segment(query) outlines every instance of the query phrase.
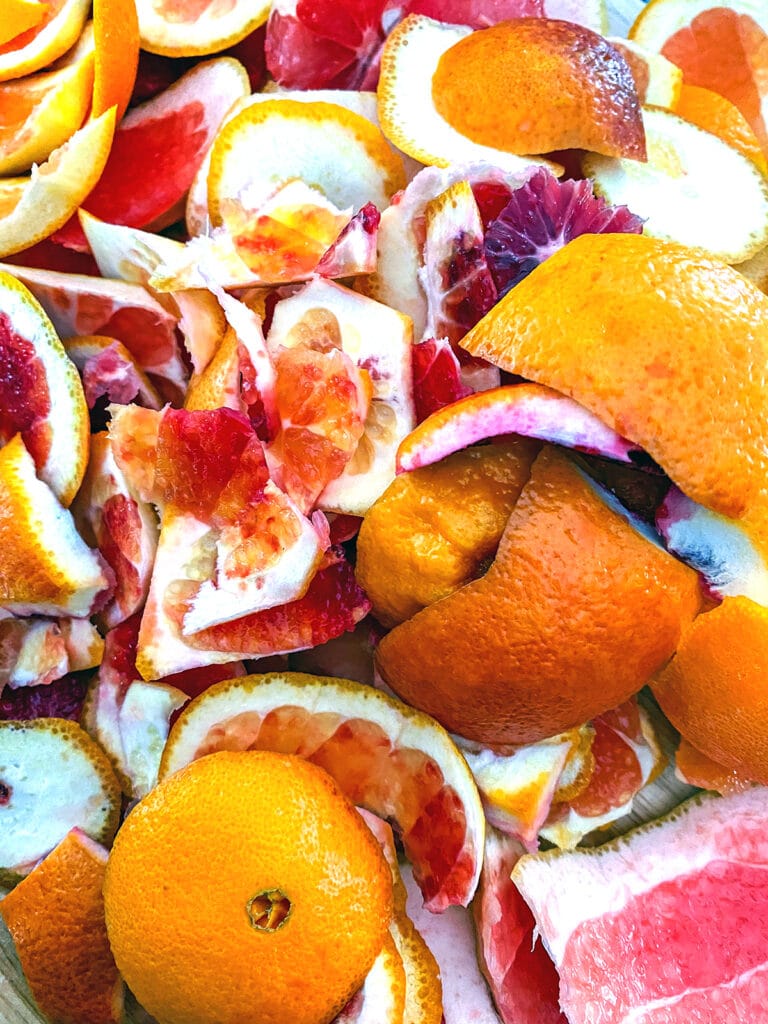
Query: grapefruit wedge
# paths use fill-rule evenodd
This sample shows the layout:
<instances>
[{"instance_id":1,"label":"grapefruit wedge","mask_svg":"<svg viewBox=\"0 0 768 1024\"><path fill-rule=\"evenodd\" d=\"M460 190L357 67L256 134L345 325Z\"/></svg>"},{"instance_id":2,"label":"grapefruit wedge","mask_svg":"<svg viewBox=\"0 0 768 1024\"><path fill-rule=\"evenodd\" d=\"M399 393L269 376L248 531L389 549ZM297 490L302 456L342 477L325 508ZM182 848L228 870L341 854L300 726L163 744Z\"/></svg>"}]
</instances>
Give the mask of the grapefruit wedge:
<instances>
[{"instance_id":1,"label":"grapefruit wedge","mask_svg":"<svg viewBox=\"0 0 768 1024\"><path fill-rule=\"evenodd\" d=\"M53 151L46 162L33 170L30 176L3 180L0 184L0 257L21 251L48 237L68 220L98 181L109 156L115 125L115 108L109 110L77 131L61 146Z\"/></svg>"},{"instance_id":2,"label":"grapefruit wedge","mask_svg":"<svg viewBox=\"0 0 768 1024\"><path fill-rule=\"evenodd\" d=\"M190 0L180 3L175 0L136 0L141 38L141 47L148 52L173 57L189 57L216 53L241 41L267 20L270 4L264 0L245 4L236 2L222 3L217 0Z\"/></svg>"},{"instance_id":3,"label":"grapefruit wedge","mask_svg":"<svg viewBox=\"0 0 768 1024\"><path fill-rule=\"evenodd\" d=\"M395 821L428 908L436 913L456 904L465 906L473 896L479 876L484 832L483 811L471 773L450 738L436 722L372 688L350 681L293 673L269 673L216 684L186 707L173 726L161 761L160 780L199 757L217 750L274 749L301 755L331 773L349 798L381 817Z\"/></svg>"},{"instance_id":4,"label":"grapefruit wedge","mask_svg":"<svg viewBox=\"0 0 768 1024\"><path fill-rule=\"evenodd\" d=\"M90 10L90 0L51 0L43 6L42 17L38 19L36 12L30 12L35 19L27 28L0 45L0 82L18 78L47 66L63 54L76 42L82 31ZM18 0L11 0L8 13L10 23L18 25L19 7ZM6 8L4 3L3 10L3 28L5 28Z\"/></svg>"},{"instance_id":5,"label":"grapefruit wedge","mask_svg":"<svg viewBox=\"0 0 768 1024\"><path fill-rule=\"evenodd\" d=\"M696 797L666 818L595 850L522 857L514 869L513 878L533 912L539 932L560 974L560 1003L571 1024L620 1024L631 1020L648 1024L715 1020L720 1024L739 1024L762 1016L766 991L768 934L768 800L765 788L756 788L726 798Z\"/></svg>"}]
</instances>

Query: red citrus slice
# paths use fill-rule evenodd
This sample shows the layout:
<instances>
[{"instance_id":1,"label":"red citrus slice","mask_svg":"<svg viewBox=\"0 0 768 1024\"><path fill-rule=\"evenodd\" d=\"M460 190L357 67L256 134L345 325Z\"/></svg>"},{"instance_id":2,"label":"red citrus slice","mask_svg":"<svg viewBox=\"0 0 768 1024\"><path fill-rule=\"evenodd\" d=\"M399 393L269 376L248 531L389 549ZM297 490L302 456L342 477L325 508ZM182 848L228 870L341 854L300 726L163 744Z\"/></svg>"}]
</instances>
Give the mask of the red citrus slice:
<instances>
[{"instance_id":1,"label":"red citrus slice","mask_svg":"<svg viewBox=\"0 0 768 1024\"><path fill-rule=\"evenodd\" d=\"M399 446L397 458L397 472L410 471L437 462L451 454L479 441L508 434L530 437L629 463L642 458L642 450L616 433L578 403L538 384L520 384L503 387L468 396L434 413L419 425Z\"/></svg>"},{"instance_id":2,"label":"red citrus slice","mask_svg":"<svg viewBox=\"0 0 768 1024\"><path fill-rule=\"evenodd\" d=\"M108 436L104 433L92 435L89 465L84 481L73 508L73 514L81 533L93 542L113 571L116 583L111 601L101 613L101 621L108 629L113 627L140 609L146 599L157 542L157 526L154 510L131 490L115 459Z\"/></svg>"},{"instance_id":3,"label":"red citrus slice","mask_svg":"<svg viewBox=\"0 0 768 1024\"><path fill-rule=\"evenodd\" d=\"M719 1024L736 1024L761 1014L765 990L768 931L768 847L766 840L768 808L763 787L725 798L696 798L665 818L596 850L526 856L514 867L513 878L533 911L538 928L561 976L560 1002L571 1024L618 1024L632 1018L646 1022L685 1022L716 1019ZM611 1000L605 1000L605 977L610 977ZM716 946L710 940L715 932L719 936Z\"/></svg>"},{"instance_id":4,"label":"red citrus slice","mask_svg":"<svg viewBox=\"0 0 768 1024\"><path fill-rule=\"evenodd\" d=\"M43 308L16 277L0 271L0 446L19 432L40 476L64 505L70 504L82 480L87 460L88 417L83 390L75 366L69 358Z\"/></svg>"},{"instance_id":5,"label":"red citrus slice","mask_svg":"<svg viewBox=\"0 0 768 1024\"><path fill-rule=\"evenodd\" d=\"M502 1019L507 1024L568 1024L560 1009L558 995L559 980L557 972L537 932L534 917L511 878L512 870L524 851L516 841L491 829L487 833L478 896L473 905L480 963Z\"/></svg>"},{"instance_id":6,"label":"red citrus slice","mask_svg":"<svg viewBox=\"0 0 768 1024\"><path fill-rule=\"evenodd\" d=\"M168 225L182 215L179 207L229 107L249 90L247 75L240 64L230 58L220 58L197 65L161 94L127 113L116 131L109 157L97 184L83 204L86 210L106 221L138 227ZM87 241L78 221L74 218L54 234L54 241L72 248L87 250ZM152 161L153 174L146 174L147 161Z\"/></svg>"},{"instance_id":7,"label":"red citrus slice","mask_svg":"<svg viewBox=\"0 0 768 1024\"><path fill-rule=\"evenodd\" d=\"M180 356L176 320L141 286L84 275L8 267L29 289L49 316L61 338L96 335L115 338L123 343L143 371L147 373L166 399L178 398L186 386L187 370Z\"/></svg>"},{"instance_id":8,"label":"red citrus slice","mask_svg":"<svg viewBox=\"0 0 768 1024\"><path fill-rule=\"evenodd\" d=\"M473 895L479 874L484 828L482 810L471 774L449 737L436 722L375 690L353 682L293 673L274 673L217 684L191 703L174 724L161 762L161 779L203 755L219 750L275 749L298 754L328 770L351 800L385 818L394 820L429 909L436 913L453 904L466 905Z\"/></svg>"}]
</instances>

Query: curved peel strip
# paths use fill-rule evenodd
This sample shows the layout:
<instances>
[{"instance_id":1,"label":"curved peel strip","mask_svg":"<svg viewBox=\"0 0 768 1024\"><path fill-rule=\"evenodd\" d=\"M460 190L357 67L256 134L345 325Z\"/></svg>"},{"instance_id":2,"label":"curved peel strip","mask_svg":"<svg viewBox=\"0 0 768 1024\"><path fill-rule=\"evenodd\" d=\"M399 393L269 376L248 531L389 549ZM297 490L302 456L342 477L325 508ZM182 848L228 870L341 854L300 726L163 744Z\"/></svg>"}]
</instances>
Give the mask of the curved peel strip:
<instances>
[{"instance_id":1,"label":"curved peel strip","mask_svg":"<svg viewBox=\"0 0 768 1024\"><path fill-rule=\"evenodd\" d=\"M172 57L189 57L206 55L218 52L239 42L265 22L269 14L270 3L263 0L245 4L234 2L224 4L211 0L204 0L191 4L180 4L170 0L136 0L141 36L141 48L151 53Z\"/></svg>"},{"instance_id":2,"label":"curved peel strip","mask_svg":"<svg viewBox=\"0 0 768 1024\"><path fill-rule=\"evenodd\" d=\"M115 109L109 110L74 133L69 140L51 154L47 162L33 170L30 177L5 182L0 192L0 256L6 256L20 251L49 236L66 222L91 191L101 176L109 155L115 127Z\"/></svg>"},{"instance_id":3,"label":"curved peel strip","mask_svg":"<svg viewBox=\"0 0 768 1024\"><path fill-rule=\"evenodd\" d=\"M135 0L93 0L93 24L95 55L95 67L92 116L97 117L114 105L117 109L117 122L121 121L129 105L135 82L139 56L139 27Z\"/></svg>"},{"instance_id":4,"label":"curved peel strip","mask_svg":"<svg viewBox=\"0 0 768 1024\"><path fill-rule=\"evenodd\" d=\"M641 449L606 426L602 421L572 400L548 388L535 384L522 384L502 387L468 396L435 412L415 428L399 446L397 458L397 472L405 472L432 464L459 450L481 441L507 434L530 437L623 462L631 463L643 455Z\"/></svg>"},{"instance_id":5,"label":"curved peel strip","mask_svg":"<svg viewBox=\"0 0 768 1024\"><path fill-rule=\"evenodd\" d=\"M0 82L21 77L45 67L63 54L76 42L82 31L89 13L91 4L90 0L48 0L42 20L8 42L0 45Z\"/></svg>"},{"instance_id":6,"label":"curved peel strip","mask_svg":"<svg viewBox=\"0 0 768 1024\"><path fill-rule=\"evenodd\" d=\"M454 904L467 905L476 888L481 864L485 819L471 772L449 737L435 721L372 688L348 681L293 673L270 673L217 684L187 706L174 724L161 762L161 779L203 755L219 749L278 749L299 754L330 772L350 799L382 817L394 819L430 910L437 913Z\"/></svg>"}]
</instances>

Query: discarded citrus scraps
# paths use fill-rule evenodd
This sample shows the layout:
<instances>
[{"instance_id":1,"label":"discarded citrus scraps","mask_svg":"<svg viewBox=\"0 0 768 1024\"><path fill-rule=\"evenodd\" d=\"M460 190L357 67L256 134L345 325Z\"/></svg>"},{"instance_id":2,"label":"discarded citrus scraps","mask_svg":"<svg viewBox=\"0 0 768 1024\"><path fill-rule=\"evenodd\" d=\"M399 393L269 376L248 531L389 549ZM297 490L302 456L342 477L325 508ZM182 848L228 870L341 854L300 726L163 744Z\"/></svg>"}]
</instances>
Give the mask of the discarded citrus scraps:
<instances>
[{"instance_id":1,"label":"discarded citrus scraps","mask_svg":"<svg viewBox=\"0 0 768 1024\"><path fill-rule=\"evenodd\" d=\"M211 0L4 0L0 38L0 880L12 985L2 989L13 1014L22 971L41 1017L70 1024L118 1024L125 986L129 1024L150 1015L166 1024L467 1024L597 1024L758 1019L765 974L767 707L763 688L768 600L768 132L768 20L759 0L650 0L632 26L601 0L285 0L255 5ZM728 956L698 954L716 915L728 931ZM723 795L700 797L664 818L694 787Z\"/></svg>"}]
</instances>

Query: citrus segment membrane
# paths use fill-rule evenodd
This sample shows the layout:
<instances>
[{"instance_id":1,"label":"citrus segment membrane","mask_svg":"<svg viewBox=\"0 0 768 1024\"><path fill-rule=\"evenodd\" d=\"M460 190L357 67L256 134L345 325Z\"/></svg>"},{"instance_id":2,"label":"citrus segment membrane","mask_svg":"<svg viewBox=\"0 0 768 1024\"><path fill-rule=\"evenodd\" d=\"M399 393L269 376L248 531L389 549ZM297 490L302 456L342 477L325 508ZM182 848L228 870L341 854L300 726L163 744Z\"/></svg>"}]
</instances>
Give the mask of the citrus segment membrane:
<instances>
[{"instance_id":1,"label":"citrus segment membrane","mask_svg":"<svg viewBox=\"0 0 768 1024\"><path fill-rule=\"evenodd\" d=\"M188 57L212 54L238 43L268 20L270 5L261 1L244 6L235 2L221 3L216 0L199 0L195 3L181 4L168 0L136 0L142 48L148 52L173 57Z\"/></svg>"},{"instance_id":2,"label":"citrus segment membrane","mask_svg":"<svg viewBox=\"0 0 768 1024\"><path fill-rule=\"evenodd\" d=\"M767 874L765 789L757 788L726 798L694 798L665 818L595 850L522 857L513 871L513 879L532 909L539 930L561 976L560 997L563 1010L574 1024L616 1024L631 1017L648 1021L704 1019L716 1003L719 1021L728 1024L759 1014L765 977ZM706 938L716 928L728 955L718 955ZM604 1000L604 971L611 971L613 999ZM709 948L714 955L702 958L701 948Z\"/></svg>"},{"instance_id":3,"label":"citrus segment membrane","mask_svg":"<svg viewBox=\"0 0 768 1024\"><path fill-rule=\"evenodd\" d=\"M506 526L495 559L485 575L422 610L384 636L377 649L377 666L384 680L398 695L438 718L450 731L490 746L530 743L578 726L639 691L674 652L682 630L701 606L697 577L643 532L559 451L546 447L537 459ZM630 625L640 619L649 627L640 633ZM620 613L629 617L623 628Z\"/></svg>"},{"instance_id":4,"label":"citrus segment membrane","mask_svg":"<svg viewBox=\"0 0 768 1024\"><path fill-rule=\"evenodd\" d=\"M0 444L7 443L16 433L20 432L25 446L34 459L37 472L64 505L69 505L81 483L87 459L88 418L83 390L75 367L67 355L51 322L38 302L15 274L15 268L9 267L9 272L0 272Z\"/></svg>"},{"instance_id":5,"label":"citrus segment membrane","mask_svg":"<svg viewBox=\"0 0 768 1024\"><path fill-rule=\"evenodd\" d=\"M6 180L0 184L0 256L4 257L21 251L48 237L67 221L91 191L101 175L109 154L115 127L115 112L112 108L100 117L88 122L52 153L44 164L34 168L30 176Z\"/></svg>"},{"instance_id":6,"label":"citrus segment membrane","mask_svg":"<svg viewBox=\"0 0 768 1024\"><path fill-rule=\"evenodd\" d=\"M0 805L0 876L5 884L18 881L18 876L28 875L39 860L50 852L72 828L79 827L94 839L104 843L110 842L118 826L120 810L120 789L108 760L101 748L75 723L59 719L40 718L33 721L15 722L0 722L0 778L10 797Z\"/></svg>"},{"instance_id":7,"label":"citrus segment membrane","mask_svg":"<svg viewBox=\"0 0 768 1024\"><path fill-rule=\"evenodd\" d=\"M61 506L52 491L36 475L34 463L20 436L16 436L0 450L0 607L19 615L70 615L85 617L91 615L105 598L110 587L110 581L99 558L85 543L77 532L70 512Z\"/></svg>"},{"instance_id":8,"label":"citrus segment membrane","mask_svg":"<svg viewBox=\"0 0 768 1024\"><path fill-rule=\"evenodd\" d=\"M42 19L0 45L0 82L16 79L47 66L63 54L76 42L82 31L90 10L90 0L52 0L46 4ZM17 5L11 0L12 8Z\"/></svg>"},{"instance_id":9,"label":"citrus segment membrane","mask_svg":"<svg viewBox=\"0 0 768 1024\"><path fill-rule=\"evenodd\" d=\"M75 826L17 887L0 902L0 912L13 938L23 972L39 1010L49 1020L69 1021L88 1020L102 1024L117 1024L123 1017L123 985L111 952L106 932L102 891L108 855L107 850Z\"/></svg>"},{"instance_id":10,"label":"citrus segment membrane","mask_svg":"<svg viewBox=\"0 0 768 1024\"><path fill-rule=\"evenodd\" d=\"M767 357L768 298L734 269L687 247L640 235L582 235L554 254L504 297L461 343L472 353L573 398L618 432L643 448L690 498L722 514L737 517L761 499L765 479L764 440L768 435L768 410L764 401L761 371ZM683 408L674 393L684 380L688 398ZM584 374L583 351L591 351L589 379ZM702 436L701 423L712 424ZM617 379L628 383L617 390Z\"/></svg>"},{"instance_id":11,"label":"citrus segment membrane","mask_svg":"<svg viewBox=\"0 0 768 1024\"><path fill-rule=\"evenodd\" d=\"M538 384L519 384L497 388L468 396L434 413L414 429L400 445L397 457L397 472L405 472L435 463L454 452L483 440L507 434L514 434L546 441L628 463L638 463L644 458L641 449L605 426L602 421L572 400Z\"/></svg>"},{"instance_id":12,"label":"citrus segment membrane","mask_svg":"<svg viewBox=\"0 0 768 1024\"><path fill-rule=\"evenodd\" d=\"M177 219L177 204L183 201L196 172L213 140L228 109L250 89L243 65L230 58L222 57L198 64L160 94L128 112L117 129L106 165L83 205L91 213L105 221L137 227L163 228ZM54 235L54 241L76 249L87 250L87 240L75 217ZM147 154L152 154L153 174L146 175Z\"/></svg>"},{"instance_id":13,"label":"citrus segment membrane","mask_svg":"<svg viewBox=\"0 0 768 1024\"><path fill-rule=\"evenodd\" d=\"M768 243L768 184L751 160L714 135L665 110L645 107L643 114L648 150L648 162L642 163L590 154L583 161L584 173L594 181L596 190L610 202L625 204L645 219L644 230L646 235L697 247L726 262L740 262L749 258ZM733 201L726 210L717 201L723 179L734 183Z\"/></svg>"},{"instance_id":14,"label":"citrus segment membrane","mask_svg":"<svg viewBox=\"0 0 768 1024\"><path fill-rule=\"evenodd\" d=\"M281 349L294 350L303 344L340 351L369 377L372 390L363 433L343 471L327 483L319 497L318 507L325 510L362 516L394 477L396 447L414 426L412 387L410 322L399 313L337 284L318 278L276 305L267 340L269 350L277 360Z\"/></svg>"},{"instance_id":15,"label":"citrus segment membrane","mask_svg":"<svg viewBox=\"0 0 768 1024\"><path fill-rule=\"evenodd\" d=\"M559 979L557 972L537 932L533 916L511 878L512 869L525 851L517 841L501 834L490 828L486 836L483 865L478 893L473 905L480 966L503 1021L513 1021L522 1024L568 1024L559 1007L558 992Z\"/></svg>"},{"instance_id":16,"label":"citrus segment membrane","mask_svg":"<svg viewBox=\"0 0 768 1024\"><path fill-rule=\"evenodd\" d=\"M517 155L503 146L489 145L464 134L440 113L433 99L433 82L442 56L455 45L473 34L471 29L458 25L449 25L415 14L407 17L390 33L382 53L381 75L378 86L379 119L385 136L402 151L421 163L446 167L455 162L482 161L508 171L523 171L532 164L544 164L554 169L558 166L540 158ZM508 93L504 102L510 102ZM488 109L487 94L484 102Z\"/></svg>"},{"instance_id":17,"label":"citrus segment membrane","mask_svg":"<svg viewBox=\"0 0 768 1024\"><path fill-rule=\"evenodd\" d=\"M133 401L147 408L158 409L162 406L162 401L157 391L125 346L116 339L95 335L84 335L67 340L64 344L67 354L74 363L81 376L88 408L92 410L100 403L128 404Z\"/></svg>"},{"instance_id":18,"label":"citrus segment membrane","mask_svg":"<svg viewBox=\"0 0 768 1024\"><path fill-rule=\"evenodd\" d=\"M179 350L176 318L155 300L146 289L138 285L86 275L38 270L32 268L3 266L5 270L14 273L39 301L62 338L86 335L97 335L115 338L123 343L138 364L165 398L176 398L184 391L188 374Z\"/></svg>"},{"instance_id":19,"label":"citrus segment membrane","mask_svg":"<svg viewBox=\"0 0 768 1024\"><path fill-rule=\"evenodd\" d=\"M139 610L146 599L157 542L158 527L154 510L133 491L115 458L107 433L96 433L91 438L90 459L85 479L73 507L73 515L82 535L92 541L114 573L115 587L110 601L100 613L100 622L110 629Z\"/></svg>"},{"instance_id":20,"label":"citrus segment membrane","mask_svg":"<svg viewBox=\"0 0 768 1024\"><path fill-rule=\"evenodd\" d=\"M57 147L62 146L82 125L90 107L93 77L94 55L88 55L81 60L59 70L51 71L0 85L0 104L4 113L3 123L0 127L0 174L7 176L22 174L30 169L33 164L45 161Z\"/></svg>"},{"instance_id":21,"label":"citrus segment membrane","mask_svg":"<svg viewBox=\"0 0 768 1024\"><path fill-rule=\"evenodd\" d=\"M217 684L190 704L180 715L173 727L161 763L161 779L197 758L219 749L277 749L296 753L329 771L351 800L394 822L430 910L438 912L453 904L467 905L474 892L479 874L484 824L482 809L469 768L445 732L434 721L374 689L349 681L292 673L270 674Z\"/></svg>"}]
</instances>

